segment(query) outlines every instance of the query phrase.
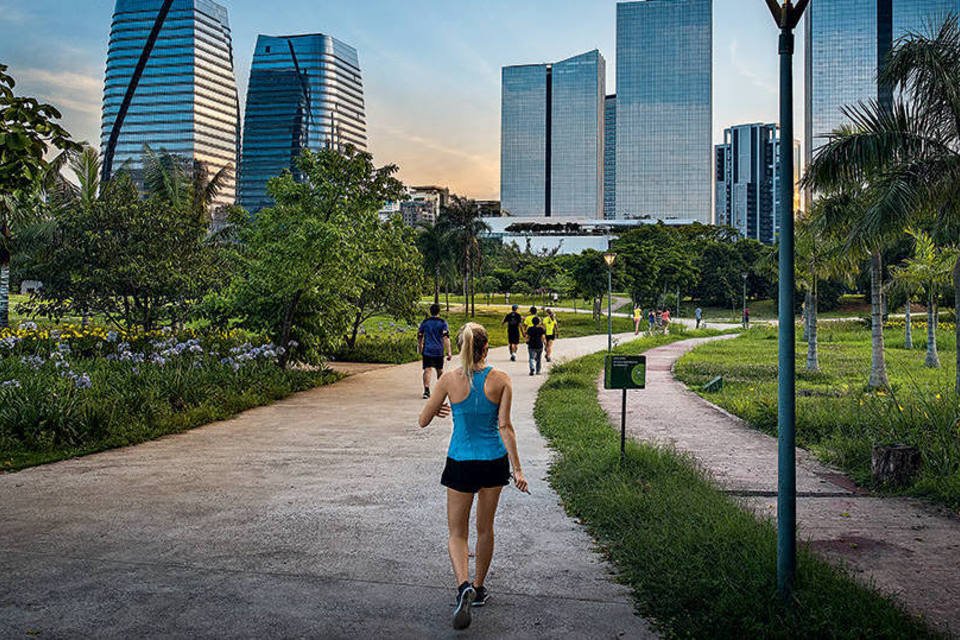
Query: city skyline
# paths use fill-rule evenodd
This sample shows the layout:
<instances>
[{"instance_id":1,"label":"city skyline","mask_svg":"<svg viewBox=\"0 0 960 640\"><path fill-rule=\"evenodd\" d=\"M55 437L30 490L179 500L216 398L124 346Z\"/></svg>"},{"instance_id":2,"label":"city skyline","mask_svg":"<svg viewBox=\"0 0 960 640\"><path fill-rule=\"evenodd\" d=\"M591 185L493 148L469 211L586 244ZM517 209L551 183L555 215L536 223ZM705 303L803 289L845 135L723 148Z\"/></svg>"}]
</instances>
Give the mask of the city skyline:
<instances>
[{"instance_id":1,"label":"city skyline","mask_svg":"<svg viewBox=\"0 0 960 640\"><path fill-rule=\"evenodd\" d=\"M479 7L459 6L455 15L441 3L418 0L401 8L376 0L363 7L334 2L321 13L306 11L313 4L292 0L286 12L268 12L252 1L224 1L230 12L237 80L244 103L256 36L262 33L324 32L357 47L364 69L370 149L378 163L400 164L400 177L407 183L442 183L467 196L491 199L499 197L499 67L521 63L564 59L571 51L599 49L607 59L607 91L615 87L615 3L531 1L518 8L503 0ZM55 104L65 113L64 124L78 138L94 143L99 139L100 105L112 0L96 0L81 7L45 0L30 2L0 0L0 31L4 36L0 55L19 81L18 90ZM722 139L722 128L734 122L776 119L776 33L765 12L747 0L734 0L714 12L714 77L713 142ZM417 26L416 37L398 41L391 37Z\"/></svg>"}]
</instances>

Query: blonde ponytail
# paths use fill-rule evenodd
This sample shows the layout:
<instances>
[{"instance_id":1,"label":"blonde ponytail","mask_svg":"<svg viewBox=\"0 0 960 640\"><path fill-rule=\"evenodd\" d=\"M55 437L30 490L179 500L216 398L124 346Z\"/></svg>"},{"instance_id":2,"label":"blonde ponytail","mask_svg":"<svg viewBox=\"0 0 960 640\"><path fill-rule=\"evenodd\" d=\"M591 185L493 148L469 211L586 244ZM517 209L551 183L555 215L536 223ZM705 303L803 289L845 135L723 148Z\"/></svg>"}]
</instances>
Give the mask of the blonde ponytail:
<instances>
[{"instance_id":1,"label":"blonde ponytail","mask_svg":"<svg viewBox=\"0 0 960 640\"><path fill-rule=\"evenodd\" d=\"M477 323L469 322L463 326L458 336L458 345L463 373L472 382L472 374L476 364L484 359L484 355L488 342L487 332L483 326Z\"/></svg>"}]
</instances>

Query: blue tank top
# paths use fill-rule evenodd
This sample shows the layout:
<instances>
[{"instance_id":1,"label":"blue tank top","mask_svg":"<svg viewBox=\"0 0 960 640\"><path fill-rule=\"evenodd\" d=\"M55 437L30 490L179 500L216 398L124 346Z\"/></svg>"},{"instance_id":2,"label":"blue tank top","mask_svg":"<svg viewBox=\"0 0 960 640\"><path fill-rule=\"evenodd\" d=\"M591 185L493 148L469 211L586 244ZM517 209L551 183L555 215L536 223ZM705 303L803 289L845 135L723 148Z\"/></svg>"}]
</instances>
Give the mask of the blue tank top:
<instances>
[{"instance_id":1,"label":"blue tank top","mask_svg":"<svg viewBox=\"0 0 960 640\"><path fill-rule=\"evenodd\" d=\"M507 455L499 430L498 418L499 406L488 399L484 392L485 382L492 368L488 366L484 370L472 372L471 386L468 396L461 402L451 404L453 420L453 430L447 456L457 461L474 460L494 460Z\"/></svg>"}]
</instances>

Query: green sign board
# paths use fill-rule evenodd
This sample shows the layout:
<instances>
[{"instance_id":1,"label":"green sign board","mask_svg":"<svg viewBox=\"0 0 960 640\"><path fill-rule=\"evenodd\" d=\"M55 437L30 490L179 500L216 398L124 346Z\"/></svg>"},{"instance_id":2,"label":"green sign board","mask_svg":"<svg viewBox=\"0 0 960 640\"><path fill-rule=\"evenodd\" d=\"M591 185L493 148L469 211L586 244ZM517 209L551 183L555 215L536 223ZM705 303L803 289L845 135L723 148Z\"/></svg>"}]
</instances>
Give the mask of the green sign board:
<instances>
[{"instance_id":1,"label":"green sign board","mask_svg":"<svg viewBox=\"0 0 960 640\"><path fill-rule=\"evenodd\" d=\"M605 368L604 389L645 389L646 373L646 357L642 355L606 355L605 360Z\"/></svg>"}]
</instances>

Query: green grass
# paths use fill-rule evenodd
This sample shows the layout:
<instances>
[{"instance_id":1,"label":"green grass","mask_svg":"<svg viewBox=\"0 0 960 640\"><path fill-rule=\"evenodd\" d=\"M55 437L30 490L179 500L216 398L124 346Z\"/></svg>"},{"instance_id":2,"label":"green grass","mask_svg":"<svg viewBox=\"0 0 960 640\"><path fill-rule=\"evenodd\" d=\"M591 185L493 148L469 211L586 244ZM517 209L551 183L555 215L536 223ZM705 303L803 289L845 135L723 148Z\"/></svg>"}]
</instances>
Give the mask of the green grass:
<instances>
[{"instance_id":1,"label":"green grass","mask_svg":"<svg viewBox=\"0 0 960 640\"><path fill-rule=\"evenodd\" d=\"M715 488L692 461L667 449L628 442L625 464L619 465L619 435L598 403L596 383L603 355L594 355L554 367L539 394L534 413L539 427L558 455L549 475L568 512L582 521L618 570L620 580L632 589L639 613L653 620L665 637L690 638L924 638L937 636L889 600L803 549L799 556L797 589L791 606L785 608L776 594L776 539L773 525L742 510L734 500ZM676 339L680 336L660 336L632 342L618 350L635 353Z\"/></svg>"},{"instance_id":2,"label":"green grass","mask_svg":"<svg viewBox=\"0 0 960 640\"><path fill-rule=\"evenodd\" d=\"M397 364L418 360L416 336L417 326L397 322L390 318L378 317L364 323L365 335L360 336L355 349L342 348L335 356L336 361L373 362ZM557 313L561 338L579 337L607 332L607 322L605 318L595 322L589 314ZM506 328L500 325L505 312L478 306L476 318L470 319L483 325L488 331L491 347L505 346L507 342ZM462 313L441 314L448 322L455 352L456 348L456 336L466 319ZM632 321L626 318L613 317L613 333L621 333L634 330Z\"/></svg>"},{"instance_id":3,"label":"green grass","mask_svg":"<svg viewBox=\"0 0 960 640\"><path fill-rule=\"evenodd\" d=\"M954 508L960 508L960 438L955 428L960 417L960 400L953 394L955 346L951 326L942 325L938 337L942 369L924 367L923 325L915 326L914 340L921 345L913 350L903 348L903 329L892 327L885 332L887 370L891 385L890 392L872 392L865 387L870 367L870 332L860 323L835 322L822 324L819 331L820 373L805 371L806 343L797 340L797 441L823 460L841 467L861 485L872 486L870 466L873 445L901 442L920 448L924 464L918 480L905 492L928 497ZM775 329L756 328L733 340L705 344L681 358L675 369L677 377L712 402L745 419L751 426L775 436L777 427L777 337ZM716 393L703 393L699 387L717 375L724 377L724 389Z\"/></svg>"}]
</instances>

